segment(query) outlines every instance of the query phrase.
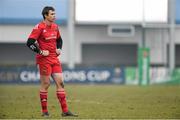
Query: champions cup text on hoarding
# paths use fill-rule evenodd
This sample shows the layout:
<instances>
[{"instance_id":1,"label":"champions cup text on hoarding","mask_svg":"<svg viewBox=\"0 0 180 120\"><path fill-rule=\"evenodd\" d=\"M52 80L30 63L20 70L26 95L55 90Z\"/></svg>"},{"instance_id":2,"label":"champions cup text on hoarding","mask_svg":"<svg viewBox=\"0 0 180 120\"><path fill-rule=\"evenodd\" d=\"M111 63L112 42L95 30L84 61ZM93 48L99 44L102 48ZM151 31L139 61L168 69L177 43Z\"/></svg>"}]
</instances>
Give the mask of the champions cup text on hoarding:
<instances>
[{"instance_id":1,"label":"champions cup text on hoarding","mask_svg":"<svg viewBox=\"0 0 180 120\"><path fill-rule=\"evenodd\" d=\"M110 76L111 73L110 72L106 70L100 71L93 70L87 71L81 70L79 71L65 71L63 72L64 80L69 82L72 81L78 81L82 82L87 80L91 82L101 82L105 81L104 82L108 80Z\"/></svg>"},{"instance_id":2,"label":"champions cup text on hoarding","mask_svg":"<svg viewBox=\"0 0 180 120\"><path fill-rule=\"evenodd\" d=\"M69 83L86 83L84 84L93 83L107 83L120 84L124 84L125 79L124 76L124 68L116 67L117 68L110 67L108 68L87 68L89 69L84 68L71 70L72 69L64 69L63 74L64 78L64 82ZM14 68L10 67L8 68L0 68L0 83L37 83L40 81L40 77L36 67L22 67ZM51 82L54 82L52 81L54 80L50 79Z\"/></svg>"},{"instance_id":3,"label":"champions cup text on hoarding","mask_svg":"<svg viewBox=\"0 0 180 120\"><path fill-rule=\"evenodd\" d=\"M87 74L87 76L88 80L93 82L94 81L99 81L97 82L104 81L108 80L108 79L110 76L110 72L108 71L89 71Z\"/></svg>"},{"instance_id":4,"label":"champions cup text on hoarding","mask_svg":"<svg viewBox=\"0 0 180 120\"><path fill-rule=\"evenodd\" d=\"M36 82L34 81L39 81L40 77L39 73L35 71L23 71L20 73L20 77L23 82L34 82L32 81Z\"/></svg>"},{"instance_id":5,"label":"champions cup text on hoarding","mask_svg":"<svg viewBox=\"0 0 180 120\"><path fill-rule=\"evenodd\" d=\"M109 78L111 74L109 71L105 70L101 71L94 70L84 71L86 70L75 71L71 71L67 70L63 72L64 80L67 82L71 82L76 81L83 82L87 81L94 82L106 82ZM40 77L38 73L39 72L33 71L23 71L20 73L20 77L21 81L26 82L34 82L32 81L37 82L40 78Z\"/></svg>"},{"instance_id":6,"label":"champions cup text on hoarding","mask_svg":"<svg viewBox=\"0 0 180 120\"><path fill-rule=\"evenodd\" d=\"M83 82L86 81L87 76L86 78L86 72L82 70L80 71L69 71L67 70L63 72L63 76L65 81L69 82L70 81L79 81Z\"/></svg>"}]
</instances>

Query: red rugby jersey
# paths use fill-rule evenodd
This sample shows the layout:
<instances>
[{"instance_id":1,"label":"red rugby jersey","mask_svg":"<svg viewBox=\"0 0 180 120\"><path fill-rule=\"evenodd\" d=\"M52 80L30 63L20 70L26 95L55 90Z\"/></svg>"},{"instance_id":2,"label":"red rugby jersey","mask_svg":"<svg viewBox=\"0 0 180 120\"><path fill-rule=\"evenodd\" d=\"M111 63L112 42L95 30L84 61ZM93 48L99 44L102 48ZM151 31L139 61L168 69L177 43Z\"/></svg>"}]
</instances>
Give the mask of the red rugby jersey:
<instances>
[{"instance_id":1,"label":"red rugby jersey","mask_svg":"<svg viewBox=\"0 0 180 120\"><path fill-rule=\"evenodd\" d=\"M60 36L60 33L58 27L58 25L54 23L53 23L49 26L45 24L45 22L41 21L43 22L41 22L34 27L34 28L29 36L29 38L33 38L33 39L37 40L38 45L41 51L42 50L47 50L49 51L49 55L47 56L46 57L39 54L36 55L36 56L37 63L41 62L39 60L42 58L49 59L47 60L51 61L56 58L57 58L56 49L57 49L56 42L57 38L61 37Z\"/></svg>"}]
</instances>

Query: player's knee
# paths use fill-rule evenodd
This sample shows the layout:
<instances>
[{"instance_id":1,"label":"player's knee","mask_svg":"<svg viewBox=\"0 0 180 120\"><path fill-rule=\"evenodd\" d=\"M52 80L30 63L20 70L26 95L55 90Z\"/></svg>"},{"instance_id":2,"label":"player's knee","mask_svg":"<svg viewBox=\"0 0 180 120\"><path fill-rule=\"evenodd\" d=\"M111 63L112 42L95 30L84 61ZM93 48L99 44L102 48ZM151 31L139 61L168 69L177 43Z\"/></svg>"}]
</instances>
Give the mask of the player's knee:
<instances>
[{"instance_id":1,"label":"player's knee","mask_svg":"<svg viewBox=\"0 0 180 120\"><path fill-rule=\"evenodd\" d=\"M64 87L64 83L62 81L60 84L63 89Z\"/></svg>"},{"instance_id":2,"label":"player's knee","mask_svg":"<svg viewBox=\"0 0 180 120\"><path fill-rule=\"evenodd\" d=\"M48 89L50 85L50 82L44 82L43 85L46 89Z\"/></svg>"}]
</instances>

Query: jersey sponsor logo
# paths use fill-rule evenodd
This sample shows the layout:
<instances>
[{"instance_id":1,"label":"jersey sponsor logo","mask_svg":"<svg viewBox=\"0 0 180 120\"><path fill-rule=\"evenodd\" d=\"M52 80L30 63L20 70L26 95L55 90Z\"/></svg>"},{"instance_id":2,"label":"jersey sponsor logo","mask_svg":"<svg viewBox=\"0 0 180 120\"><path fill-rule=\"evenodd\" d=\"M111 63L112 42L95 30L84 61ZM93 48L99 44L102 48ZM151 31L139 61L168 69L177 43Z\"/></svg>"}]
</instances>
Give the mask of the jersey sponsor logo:
<instances>
[{"instance_id":1,"label":"jersey sponsor logo","mask_svg":"<svg viewBox=\"0 0 180 120\"><path fill-rule=\"evenodd\" d=\"M45 39L45 40L56 39L58 38L55 36L51 36L46 38Z\"/></svg>"}]
</instances>

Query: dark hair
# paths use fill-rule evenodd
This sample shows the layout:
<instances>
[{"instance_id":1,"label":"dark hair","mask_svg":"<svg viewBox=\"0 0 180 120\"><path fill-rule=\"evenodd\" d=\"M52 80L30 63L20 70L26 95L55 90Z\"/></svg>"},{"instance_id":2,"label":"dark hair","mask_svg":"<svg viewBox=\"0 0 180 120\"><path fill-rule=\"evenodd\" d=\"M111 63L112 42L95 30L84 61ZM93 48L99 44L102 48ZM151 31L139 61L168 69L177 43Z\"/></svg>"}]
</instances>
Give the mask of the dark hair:
<instances>
[{"instance_id":1,"label":"dark hair","mask_svg":"<svg viewBox=\"0 0 180 120\"><path fill-rule=\"evenodd\" d=\"M43 8L42 13L43 18L45 19L45 15L49 15L48 14L50 10L55 11L55 9L54 8L50 6L47 6Z\"/></svg>"}]
</instances>

